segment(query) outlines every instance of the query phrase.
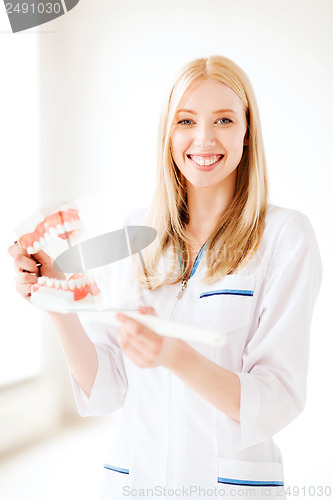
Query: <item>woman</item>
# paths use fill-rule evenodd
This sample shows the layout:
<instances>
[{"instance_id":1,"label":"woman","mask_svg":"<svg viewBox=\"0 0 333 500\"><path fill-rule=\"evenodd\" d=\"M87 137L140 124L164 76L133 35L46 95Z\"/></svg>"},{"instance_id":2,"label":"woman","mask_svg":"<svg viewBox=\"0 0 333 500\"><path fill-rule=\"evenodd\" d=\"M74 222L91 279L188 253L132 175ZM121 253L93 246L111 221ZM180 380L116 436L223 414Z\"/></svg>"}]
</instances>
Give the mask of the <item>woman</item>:
<instances>
[{"instance_id":1,"label":"woman","mask_svg":"<svg viewBox=\"0 0 333 500\"><path fill-rule=\"evenodd\" d=\"M310 223L303 213L267 204L266 168L258 110L250 83L242 70L230 60L218 55L193 61L182 68L169 96L161 118L158 173L155 195L147 213L131 214L126 223L143 223L157 228L158 238L143 252L145 267L136 262L136 280L123 276L124 266L112 268L105 290L112 294L125 279L123 301L130 288L136 287L141 297L134 302L140 312L219 330L228 335L228 345L221 347L163 337L123 314L117 315L121 325L118 329L98 323L82 325L77 316L51 313L73 375L74 392L81 415L106 414L123 407L121 424L116 442L105 466L104 498L122 498L141 495L159 498L178 496L266 496L284 498L282 457L272 437L298 415L304 407L311 317L320 286L322 271L317 243ZM16 266L30 273L18 273L18 292L27 297L35 280L36 264L16 245L9 249ZM41 264L41 273L54 277L52 262L42 251L35 255Z\"/></svg>"}]
</instances>

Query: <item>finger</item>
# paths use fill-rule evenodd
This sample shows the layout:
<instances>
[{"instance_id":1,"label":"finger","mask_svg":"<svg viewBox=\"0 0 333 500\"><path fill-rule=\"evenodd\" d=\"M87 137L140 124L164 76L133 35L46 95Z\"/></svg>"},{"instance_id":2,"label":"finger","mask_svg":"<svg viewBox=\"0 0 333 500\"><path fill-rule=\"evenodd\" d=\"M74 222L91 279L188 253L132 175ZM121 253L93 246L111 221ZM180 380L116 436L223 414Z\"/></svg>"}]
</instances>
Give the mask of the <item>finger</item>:
<instances>
[{"instance_id":1,"label":"finger","mask_svg":"<svg viewBox=\"0 0 333 500\"><path fill-rule=\"evenodd\" d=\"M142 345L141 347L136 345L135 341L129 331L121 327L119 327L117 333L118 338L120 346L124 349L126 349L130 346L132 346L132 348L136 350L137 354L143 355L142 354Z\"/></svg>"},{"instance_id":2,"label":"finger","mask_svg":"<svg viewBox=\"0 0 333 500\"><path fill-rule=\"evenodd\" d=\"M21 254L14 257L14 263L15 267L19 270L23 270L27 271L31 273L35 273L38 272L38 267L35 261L29 257L26 256Z\"/></svg>"},{"instance_id":3,"label":"finger","mask_svg":"<svg viewBox=\"0 0 333 500\"><path fill-rule=\"evenodd\" d=\"M138 349L144 352L145 351L150 348L152 343L150 339L146 337L146 335L142 333L138 333L138 331L133 331L131 328L123 326L119 327L119 331L122 338L129 342L133 345Z\"/></svg>"},{"instance_id":4,"label":"finger","mask_svg":"<svg viewBox=\"0 0 333 500\"><path fill-rule=\"evenodd\" d=\"M129 335L136 336L138 340L139 340L146 345L150 344L155 342L159 336L154 331L143 325L138 321L123 314L117 313L116 317L121 323L123 327L129 330Z\"/></svg>"},{"instance_id":5,"label":"finger","mask_svg":"<svg viewBox=\"0 0 333 500\"><path fill-rule=\"evenodd\" d=\"M137 366L142 367L146 367L148 362L145 358L145 354L139 349L134 345L132 344L130 339L125 335L121 332L118 332L118 335L119 343L123 351Z\"/></svg>"},{"instance_id":6,"label":"finger","mask_svg":"<svg viewBox=\"0 0 333 500\"><path fill-rule=\"evenodd\" d=\"M26 250L21 247L20 247L18 243L15 243L8 248L8 253L13 257L20 255L22 255L29 256L29 255Z\"/></svg>"},{"instance_id":7,"label":"finger","mask_svg":"<svg viewBox=\"0 0 333 500\"><path fill-rule=\"evenodd\" d=\"M130 345L138 351L148 364L147 365L152 366L156 361L160 354L163 347L164 340L163 337L150 330L145 327L141 334L139 330L135 332L132 328L124 326L118 327L118 329L121 340L127 345Z\"/></svg>"},{"instance_id":8,"label":"finger","mask_svg":"<svg viewBox=\"0 0 333 500\"><path fill-rule=\"evenodd\" d=\"M45 252L41 250L33 254L30 254L16 242L15 244L11 245L8 249L8 253L14 258L18 256L24 256L30 259L37 264L41 265L45 264L48 265L52 265L52 260L50 256Z\"/></svg>"},{"instance_id":9,"label":"finger","mask_svg":"<svg viewBox=\"0 0 333 500\"><path fill-rule=\"evenodd\" d=\"M30 299L31 295L31 286L29 283L28 285L24 284L18 284L18 282L16 285L16 289L19 294L24 298L26 298Z\"/></svg>"},{"instance_id":10,"label":"finger","mask_svg":"<svg viewBox=\"0 0 333 500\"><path fill-rule=\"evenodd\" d=\"M16 282L19 284L29 284L31 285L37 283L39 277L34 274L30 273L25 273L21 272L17 274L16 278Z\"/></svg>"},{"instance_id":11,"label":"finger","mask_svg":"<svg viewBox=\"0 0 333 500\"><path fill-rule=\"evenodd\" d=\"M137 306L138 312L142 314L148 314L152 315L157 316L156 310L152 307L148 306Z\"/></svg>"},{"instance_id":12,"label":"finger","mask_svg":"<svg viewBox=\"0 0 333 500\"><path fill-rule=\"evenodd\" d=\"M45 252L43 250L39 250L39 251L33 254L32 256L35 260L43 265L45 264L49 265L52 264L52 260L50 256Z\"/></svg>"}]
</instances>

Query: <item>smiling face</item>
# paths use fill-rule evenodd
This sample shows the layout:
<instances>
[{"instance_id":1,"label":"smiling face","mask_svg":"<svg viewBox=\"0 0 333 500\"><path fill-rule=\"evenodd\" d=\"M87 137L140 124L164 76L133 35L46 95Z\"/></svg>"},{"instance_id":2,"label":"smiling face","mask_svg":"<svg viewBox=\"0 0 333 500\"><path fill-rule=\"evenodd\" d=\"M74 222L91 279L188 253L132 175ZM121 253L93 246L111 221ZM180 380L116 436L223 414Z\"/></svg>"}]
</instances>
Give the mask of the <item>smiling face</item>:
<instances>
[{"instance_id":1,"label":"smiling face","mask_svg":"<svg viewBox=\"0 0 333 500\"><path fill-rule=\"evenodd\" d=\"M247 126L244 107L239 97L230 87L216 80L201 80L198 82L194 82L183 95L176 112L171 133L171 152L175 163L186 179L187 190L195 188L222 189L233 195L236 181L237 169L243 154L243 146L247 144L245 137Z\"/></svg>"}]
</instances>

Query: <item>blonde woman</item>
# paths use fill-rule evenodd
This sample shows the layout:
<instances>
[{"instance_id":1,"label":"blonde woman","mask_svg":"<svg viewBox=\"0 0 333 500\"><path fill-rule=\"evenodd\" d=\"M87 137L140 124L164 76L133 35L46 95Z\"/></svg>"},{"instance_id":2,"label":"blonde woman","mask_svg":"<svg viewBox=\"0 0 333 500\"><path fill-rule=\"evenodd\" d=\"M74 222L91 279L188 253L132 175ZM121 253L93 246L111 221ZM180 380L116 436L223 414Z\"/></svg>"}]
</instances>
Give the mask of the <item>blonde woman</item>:
<instances>
[{"instance_id":1,"label":"blonde woman","mask_svg":"<svg viewBox=\"0 0 333 500\"><path fill-rule=\"evenodd\" d=\"M282 459L273 437L302 411L305 401L310 326L313 308L320 288L322 267L315 236L308 218L300 212L268 204L266 165L259 116L253 91L246 75L235 63L221 56L196 59L182 68L168 97L160 122L158 169L155 194L147 212L129 215L128 223L143 223L157 229L158 237L143 253L145 268L137 262L135 287L144 292L135 304L140 312L222 331L228 336L228 344L221 347L160 336L124 314L117 315L121 325L118 329L97 323L82 326L77 316L51 313L71 369L76 400L81 415L107 414L123 407L121 423L116 441L105 464L105 481L101 498L132 498L140 495L155 498L217 496L285 497ZM35 263L16 246L9 248L17 267L35 273ZM26 297L35 278L30 273L19 273L18 291ZM47 257L41 251L37 256L47 274L54 273ZM123 278L110 271L110 288L115 291Z\"/></svg>"}]
</instances>

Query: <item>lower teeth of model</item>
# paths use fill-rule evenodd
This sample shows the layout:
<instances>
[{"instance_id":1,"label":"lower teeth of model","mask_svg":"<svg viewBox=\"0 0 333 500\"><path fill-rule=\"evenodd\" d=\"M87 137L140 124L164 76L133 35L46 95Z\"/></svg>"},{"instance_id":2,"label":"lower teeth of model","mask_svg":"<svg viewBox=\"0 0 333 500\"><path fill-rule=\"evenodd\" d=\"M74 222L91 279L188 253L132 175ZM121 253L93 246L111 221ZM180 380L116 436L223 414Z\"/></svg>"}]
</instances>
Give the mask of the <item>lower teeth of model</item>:
<instances>
[{"instance_id":1,"label":"lower teeth of model","mask_svg":"<svg viewBox=\"0 0 333 500\"><path fill-rule=\"evenodd\" d=\"M48 287L54 287L58 289L69 290L73 290L76 288L78 289L85 286L89 284L89 280L85 278L74 279L70 280L57 280L43 276L38 278L38 284L40 285L44 285Z\"/></svg>"}]
</instances>

